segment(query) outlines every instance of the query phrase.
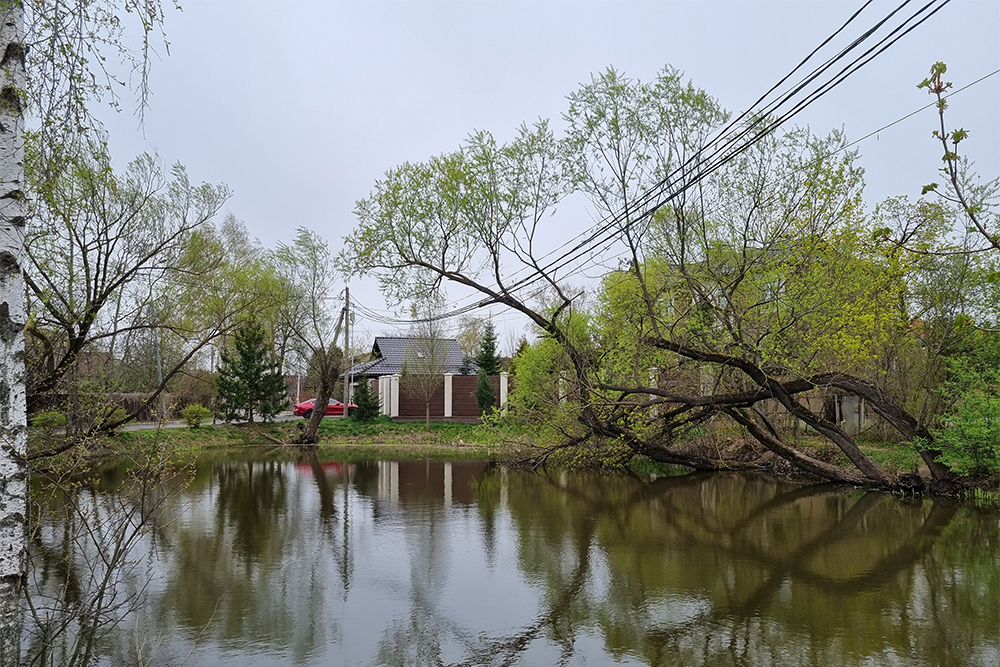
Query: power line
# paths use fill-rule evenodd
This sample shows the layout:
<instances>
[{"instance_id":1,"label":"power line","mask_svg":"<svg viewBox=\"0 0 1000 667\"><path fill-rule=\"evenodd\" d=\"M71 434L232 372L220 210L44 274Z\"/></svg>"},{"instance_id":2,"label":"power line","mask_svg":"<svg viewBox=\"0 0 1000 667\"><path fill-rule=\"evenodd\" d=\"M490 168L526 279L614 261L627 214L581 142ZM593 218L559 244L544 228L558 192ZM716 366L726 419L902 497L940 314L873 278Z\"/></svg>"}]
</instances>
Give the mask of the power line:
<instances>
[{"instance_id":1,"label":"power line","mask_svg":"<svg viewBox=\"0 0 1000 667\"><path fill-rule=\"evenodd\" d=\"M596 245L600 248L615 241L614 235L627 232L637 224L649 218L662 206L670 202L769 135L790 119L817 100L925 21L951 1L942 0L924 5L875 45L838 72L834 76L781 116L766 124L749 139L729 150L731 146L765 121L766 116L751 109L729 124L693 156L640 196L636 202L615 214L606 217L601 225L585 239L541 269L533 272L523 279L507 286L506 291L510 293L542 280L579 259ZM911 1L907 0L838 54L816 69L780 99L765 106L765 111L775 111L850 51L856 48L894 15ZM703 158L706 149L713 149L707 157L708 164L703 169L699 161L696 174L678 183L676 179L684 177L690 164ZM752 116L758 116L749 126L738 131L733 130L740 119ZM934 5L938 5L921 19L891 40L892 36ZM858 15L858 11L834 35L841 31ZM816 48L806 60L816 54ZM735 137L726 135L735 131ZM801 62L792 72L801 67Z\"/></svg>"},{"instance_id":2,"label":"power line","mask_svg":"<svg viewBox=\"0 0 1000 667\"><path fill-rule=\"evenodd\" d=\"M723 128L689 159L647 190L630 206L606 217L588 232L577 235L535 260L536 267L524 266L514 271L510 276L529 271L527 276L504 287L498 285L497 290L508 294L521 291L542 280L554 280L554 274L581 259L587 253L604 252L618 241L617 237L649 218L661 207L669 203L769 135L812 103L819 99L942 9L950 0L936 0L923 5L874 45L823 82L779 116L768 116L792 101L794 97L868 39L912 0L907 0L796 84L791 89L760 109L754 109L838 35L872 3L868 1L840 27L747 110ZM456 317L501 301L489 297L430 318L407 320L383 316L359 305L372 320L387 324L413 324ZM928 107L932 103L836 150L840 152ZM546 260L575 241L572 247L543 266L538 266L538 260ZM993 72L949 94L957 94L999 72ZM741 128L738 123L750 118L754 120ZM568 275L579 273L579 268Z\"/></svg>"}]
</instances>

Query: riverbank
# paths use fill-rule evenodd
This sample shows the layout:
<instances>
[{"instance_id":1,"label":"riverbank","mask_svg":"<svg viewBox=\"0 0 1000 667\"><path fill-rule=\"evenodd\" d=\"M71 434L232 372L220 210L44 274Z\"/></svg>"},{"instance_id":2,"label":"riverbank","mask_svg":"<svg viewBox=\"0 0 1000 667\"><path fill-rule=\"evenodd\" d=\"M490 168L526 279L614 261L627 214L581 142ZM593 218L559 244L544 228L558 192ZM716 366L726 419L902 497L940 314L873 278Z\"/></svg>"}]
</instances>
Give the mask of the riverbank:
<instances>
[{"instance_id":1,"label":"riverbank","mask_svg":"<svg viewBox=\"0 0 1000 667\"><path fill-rule=\"evenodd\" d=\"M326 419L320 425L318 449L322 454L335 452L354 458L472 458L490 460L499 457L499 443L496 430L477 424L449 423L432 423L428 431L423 423L395 423L385 417L369 423L340 419ZM71 460L75 462L132 456L154 452L161 457L181 459L204 453L234 451L251 448L267 450L294 445L301 434L303 423L300 419L268 423L204 425L198 428L170 428L122 431L118 433L84 440L71 451L38 463L48 466L58 466ZM65 436L57 434L33 433L29 438L29 452L57 449Z\"/></svg>"},{"instance_id":2,"label":"riverbank","mask_svg":"<svg viewBox=\"0 0 1000 667\"><path fill-rule=\"evenodd\" d=\"M432 422L428 431L423 422L395 422L383 416L374 422L363 423L348 419L325 419L320 425L317 455L321 461L356 462L366 460L512 460L526 443L542 445L541 434L526 427L440 422ZM224 457L246 450L257 450L268 458L295 459L302 451L295 443L304 427L303 420L288 420L269 423L204 425L198 428L167 428L123 431L116 434L88 440L66 453L35 462L36 469L64 469L121 458L153 460L180 462L216 456ZM555 467L623 469L667 475L681 470L630 455L626 449L606 445L599 448L572 449L557 453L547 461ZM780 477L805 481L811 480L782 459L750 442L720 442L702 443L747 468L762 470ZM861 444L862 450L892 474L915 473L928 476L916 451L902 445L874 442ZM841 452L819 438L815 443L803 442L798 446L815 458L848 469L851 464ZM63 435L34 433L29 438L29 452L56 448ZM971 492L975 489L986 492L995 505L999 497L996 480L970 478L962 483Z\"/></svg>"}]
</instances>

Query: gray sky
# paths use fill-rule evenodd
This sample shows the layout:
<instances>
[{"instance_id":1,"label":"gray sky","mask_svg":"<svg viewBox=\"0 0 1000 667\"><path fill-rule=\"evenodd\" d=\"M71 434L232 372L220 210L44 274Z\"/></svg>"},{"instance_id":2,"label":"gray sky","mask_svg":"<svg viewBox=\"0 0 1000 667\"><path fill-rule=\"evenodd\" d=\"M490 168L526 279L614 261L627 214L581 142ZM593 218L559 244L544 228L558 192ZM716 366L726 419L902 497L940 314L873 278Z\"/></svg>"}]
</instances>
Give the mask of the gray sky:
<instances>
[{"instance_id":1,"label":"gray sky","mask_svg":"<svg viewBox=\"0 0 1000 667\"><path fill-rule=\"evenodd\" d=\"M166 27L171 52L153 65L152 94L143 135L131 114L104 114L116 162L120 167L142 150L156 150L166 163L182 161L193 179L228 183L235 193L227 206L266 247L291 240L298 225L320 232L336 250L354 225L352 209L385 171L405 161L418 161L455 149L472 130L485 129L506 140L520 123L550 117L558 131L567 95L609 64L630 77L649 80L666 64L674 65L731 111L742 112L863 4L862 0L590 2L565 1L335 2L232 0L187 0L182 12L168 11ZM1000 3L995 0L956 0L797 117L795 122L822 133L842 126L853 141L931 102L930 96L915 87L935 60L948 63L950 80L960 87L1000 68ZM921 185L939 179L940 147L930 138L937 114L929 109L859 144L870 204L897 193L918 197ZM952 98L948 123L971 131L962 146L985 178L1000 174L1000 78L998 74ZM571 207L552 218L553 224L573 235L593 223L589 213ZM373 281L351 285L352 293L373 307L384 308ZM876 0L859 18L870 26L899 3ZM382 325L366 324L369 331L383 331Z\"/></svg>"}]
</instances>

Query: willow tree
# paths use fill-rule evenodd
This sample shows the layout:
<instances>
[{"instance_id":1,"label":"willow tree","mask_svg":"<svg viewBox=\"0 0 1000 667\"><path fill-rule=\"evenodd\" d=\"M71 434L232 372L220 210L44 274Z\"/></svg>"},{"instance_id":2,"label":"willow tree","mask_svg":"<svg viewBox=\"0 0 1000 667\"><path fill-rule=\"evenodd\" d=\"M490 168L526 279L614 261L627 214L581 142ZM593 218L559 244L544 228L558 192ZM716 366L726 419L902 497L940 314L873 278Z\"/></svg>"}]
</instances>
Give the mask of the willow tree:
<instances>
[{"instance_id":1,"label":"willow tree","mask_svg":"<svg viewBox=\"0 0 1000 667\"><path fill-rule=\"evenodd\" d=\"M316 443L318 428L324 416L345 362L343 350L335 345L342 322L337 320L330 303L337 279L328 245L320 236L304 228L299 228L292 244L280 246L273 254L273 259L286 286L288 297L279 307L280 323L288 330L293 346L308 363L309 376L315 379L316 397L312 414L301 437L303 443Z\"/></svg>"},{"instance_id":2,"label":"willow tree","mask_svg":"<svg viewBox=\"0 0 1000 667\"><path fill-rule=\"evenodd\" d=\"M174 290L180 280L190 282L204 267L193 266L186 248L192 234L207 227L230 194L225 185L191 184L182 165L175 165L168 175L154 155L143 155L131 162L123 173L114 173L107 152L83 147L81 154L65 157L43 177L31 169L33 198L32 221L25 243L25 276L29 297L29 411L57 407L63 395L72 396L84 379L75 373L83 360L106 357L117 367L139 336L152 339L157 350L172 341L178 352L172 363L159 363L159 377L140 389L150 393L145 402L152 403L179 368L218 334L218 329L190 330L177 307L188 302ZM78 408L66 406L72 432L92 430L98 424L115 426L117 420L82 425ZM104 381L101 390L114 390L114 383Z\"/></svg>"},{"instance_id":3,"label":"willow tree","mask_svg":"<svg viewBox=\"0 0 1000 667\"><path fill-rule=\"evenodd\" d=\"M836 421L802 401L803 394L819 387L857 394L906 439L928 434L899 398L886 391L882 351L893 342L910 343L898 334L910 325L899 305L905 297L905 275L875 242L861 203L862 176L841 132L819 137L802 128L779 132L769 118L749 118L731 126L733 135L749 137L723 159L702 150L729 116L716 101L668 68L647 84L608 70L571 94L564 140L524 132L504 147L482 132L474 135L456 152L391 171L358 206L359 228L347 239L340 263L348 272L376 274L389 296L416 290L431 291L444 281L477 290L487 302L502 303L525 314L538 327L559 380L557 416L573 415L559 424L567 445L615 443L660 461L703 469L727 468L739 463L711 448L690 448L679 435L709 421L732 425L799 469L831 480L880 486L892 484L892 476L873 462ZM601 221L590 235L564 253L546 256L539 242L540 216L565 192L585 194ZM566 279L581 263L604 274L607 293L583 325ZM815 459L794 443L795 427L803 423L840 450L851 466L844 468ZM792 419L789 431L768 414L764 402L777 403ZM949 475L930 448L922 453L936 480ZM543 306L532 305L545 292Z\"/></svg>"}]
</instances>

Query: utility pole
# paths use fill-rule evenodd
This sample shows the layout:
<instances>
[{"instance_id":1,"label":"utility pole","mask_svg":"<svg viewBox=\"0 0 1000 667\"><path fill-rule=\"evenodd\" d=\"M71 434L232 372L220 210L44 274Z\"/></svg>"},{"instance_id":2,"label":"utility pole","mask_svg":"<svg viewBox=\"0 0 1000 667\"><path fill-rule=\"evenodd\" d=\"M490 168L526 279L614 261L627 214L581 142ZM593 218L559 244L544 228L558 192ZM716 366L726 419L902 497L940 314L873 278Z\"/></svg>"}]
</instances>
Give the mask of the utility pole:
<instances>
[{"instance_id":1,"label":"utility pole","mask_svg":"<svg viewBox=\"0 0 1000 667\"><path fill-rule=\"evenodd\" d=\"M344 397L343 401L344 407L344 418L348 416L348 406L350 402L350 371L352 366L352 362L350 352L350 306L349 287L345 287L344 324L345 337L344 350L344 359L346 360L344 376Z\"/></svg>"}]
</instances>

